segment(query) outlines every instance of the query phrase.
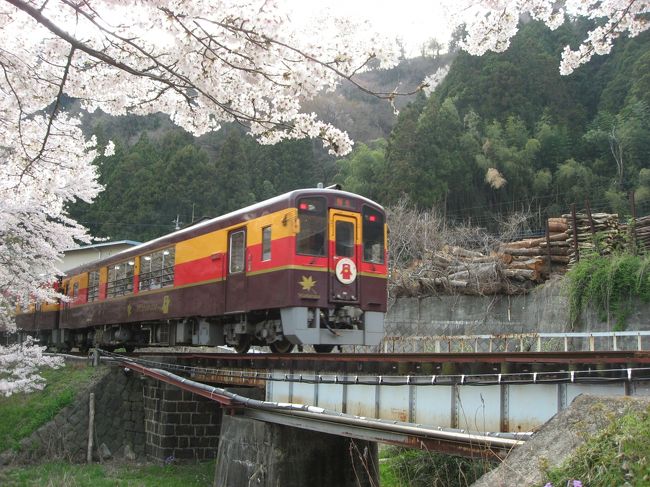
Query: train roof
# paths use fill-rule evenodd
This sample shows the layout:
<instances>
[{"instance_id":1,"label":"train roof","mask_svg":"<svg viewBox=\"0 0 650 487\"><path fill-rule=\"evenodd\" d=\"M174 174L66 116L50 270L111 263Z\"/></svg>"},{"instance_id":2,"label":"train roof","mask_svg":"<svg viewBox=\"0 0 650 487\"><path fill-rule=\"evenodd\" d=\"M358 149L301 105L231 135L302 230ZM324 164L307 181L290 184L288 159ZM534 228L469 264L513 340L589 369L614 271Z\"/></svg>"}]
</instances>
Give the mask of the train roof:
<instances>
[{"instance_id":1,"label":"train roof","mask_svg":"<svg viewBox=\"0 0 650 487\"><path fill-rule=\"evenodd\" d=\"M353 198L361 202L375 207L383 211L383 207L377 203L365 197L352 193L336 189L324 188L310 188L291 191L214 218L203 220L195 224L121 251L108 257L84 264L80 266L70 269L66 272L67 276L78 274L114 263L120 262L127 258L154 251L187 239L209 232L257 218L265 214L291 207L293 202L299 197L308 196L343 196L347 198Z\"/></svg>"}]
</instances>

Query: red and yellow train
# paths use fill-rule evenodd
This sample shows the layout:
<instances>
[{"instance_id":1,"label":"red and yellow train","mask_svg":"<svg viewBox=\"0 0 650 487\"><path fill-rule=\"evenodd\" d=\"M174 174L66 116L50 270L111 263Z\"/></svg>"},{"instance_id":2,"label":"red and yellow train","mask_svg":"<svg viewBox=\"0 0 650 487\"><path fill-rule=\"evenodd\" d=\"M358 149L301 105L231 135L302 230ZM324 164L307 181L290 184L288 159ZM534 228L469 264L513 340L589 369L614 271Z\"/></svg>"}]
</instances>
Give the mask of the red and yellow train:
<instances>
[{"instance_id":1,"label":"red and yellow train","mask_svg":"<svg viewBox=\"0 0 650 487\"><path fill-rule=\"evenodd\" d=\"M268 345L273 352L287 353L296 345L312 345L317 352L330 352L335 345L378 345L382 337L387 295L387 228L382 207L366 198L336 189L306 189L294 191L172 233L106 258L72 269L60 281L60 291L69 298L58 303L36 305L16 314L17 325L23 332L40 337L44 342L60 349L76 347L83 350L95 345L106 349L186 345L230 345L242 354L252 345Z\"/></svg>"}]
</instances>

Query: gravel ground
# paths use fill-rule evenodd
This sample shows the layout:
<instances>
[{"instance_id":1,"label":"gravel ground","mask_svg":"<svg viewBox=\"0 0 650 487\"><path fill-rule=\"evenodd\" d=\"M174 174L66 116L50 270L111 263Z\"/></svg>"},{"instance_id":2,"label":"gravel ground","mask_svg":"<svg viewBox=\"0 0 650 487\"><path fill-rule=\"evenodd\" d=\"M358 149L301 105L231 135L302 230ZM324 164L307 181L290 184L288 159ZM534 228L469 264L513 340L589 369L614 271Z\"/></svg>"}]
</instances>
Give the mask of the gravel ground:
<instances>
[{"instance_id":1,"label":"gravel ground","mask_svg":"<svg viewBox=\"0 0 650 487\"><path fill-rule=\"evenodd\" d=\"M645 411L650 404L650 397L613 397L582 395L577 397L569 407L559 413L542 426L538 432L527 442L513 451L500 466L480 478L472 487L540 487L544 485L545 480L541 466L553 467L560 465L569 454L591 436L603 429L614 419L622 416L630 411Z\"/></svg>"}]
</instances>

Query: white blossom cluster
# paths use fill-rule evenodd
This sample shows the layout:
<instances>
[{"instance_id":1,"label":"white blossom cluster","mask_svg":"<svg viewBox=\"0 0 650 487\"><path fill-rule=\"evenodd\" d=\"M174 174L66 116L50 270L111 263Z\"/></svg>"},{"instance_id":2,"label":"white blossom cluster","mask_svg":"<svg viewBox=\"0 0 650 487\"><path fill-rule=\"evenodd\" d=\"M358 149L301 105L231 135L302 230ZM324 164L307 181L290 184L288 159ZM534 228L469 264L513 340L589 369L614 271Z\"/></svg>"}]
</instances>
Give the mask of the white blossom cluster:
<instances>
[{"instance_id":1,"label":"white blossom cluster","mask_svg":"<svg viewBox=\"0 0 650 487\"><path fill-rule=\"evenodd\" d=\"M553 0L484 0L480 2L466 1L456 9L464 15L470 10L474 17L467 24L467 36L461 44L462 48L475 55L481 55L488 51L501 52L508 48L511 39L517 32L520 16L527 15L546 24L553 30L563 24L565 20L580 17L585 17L596 20L600 25L591 31L577 50L572 50L569 45L564 48L559 73L566 75L571 73L579 66L589 61L594 54L605 54L609 53L615 40L623 34L633 37L650 27L650 2L641 0L568 0L560 2Z\"/></svg>"},{"instance_id":2,"label":"white blossom cluster","mask_svg":"<svg viewBox=\"0 0 650 487\"><path fill-rule=\"evenodd\" d=\"M64 366L63 358L56 356L44 356L43 352L46 347L37 345L29 336L24 343L8 346L0 346L0 395L7 396L21 392L29 392L42 389L45 385L45 381L38 371L44 367L59 368Z\"/></svg>"},{"instance_id":3,"label":"white blossom cluster","mask_svg":"<svg viewBox=\"0 0 650 487\"><path fill-rule=\"evenodd\" d=\"M422 89L426 96L430 96L433 92L438 84L445 78L449 71L449 64L441 67L434 73L424 78L422 85Z\"/></svg>"},{"instance_id":4,"label":"white blossom cluster","mask_svg":"<svg viewBox=\"0 0 650 487\"><path fill-rule=\"evenodd\" d=\"M367 68L369 59L377 59L383 67L393 66L397 59L394 44L336 18L326 25L293 26L276 1L267 0L156 0L94 0L83 2L63 0L45 2L11 1L24 6L21 10L6 5L2 39L12 39L6 47L19 58L31 60L32 72L52 84L38 100L41 108L51 103L58 88L62 69L69 63L65 94L83 100L83 107L91 112L98 108L111 115L167 113L175 123L197 136L219 128L222 122L241 122L263 141L273 142L286 138L316 136L326 141L333 153L343 154L350 150L348 136L311 116L302 116L299 104L324 89L333 90L341 80Z\"/></svg>"}]
</instances>

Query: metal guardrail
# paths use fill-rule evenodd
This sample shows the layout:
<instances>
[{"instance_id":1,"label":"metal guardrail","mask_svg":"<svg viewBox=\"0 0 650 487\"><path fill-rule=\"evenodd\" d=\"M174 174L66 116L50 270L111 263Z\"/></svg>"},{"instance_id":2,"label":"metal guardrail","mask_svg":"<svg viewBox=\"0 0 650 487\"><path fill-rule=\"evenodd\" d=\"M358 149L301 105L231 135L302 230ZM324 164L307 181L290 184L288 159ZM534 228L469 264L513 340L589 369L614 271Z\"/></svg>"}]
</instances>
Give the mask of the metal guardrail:
<instances>
[{"instance_id":1,"label":"metal guardrail","mask_svg":"<svg viewBox=\"0 0 650 487\"><path fill-rule=\"evenodd\" d=\"M388 336L383 339L382 346L382 353L401 353L405 351L412 351L434 353L526 352L575 351L650 351L650 331L622 331L620 332L577 332L555 333L531 333L487 335L421 336Z\"/></svg>"}]
</instances>

